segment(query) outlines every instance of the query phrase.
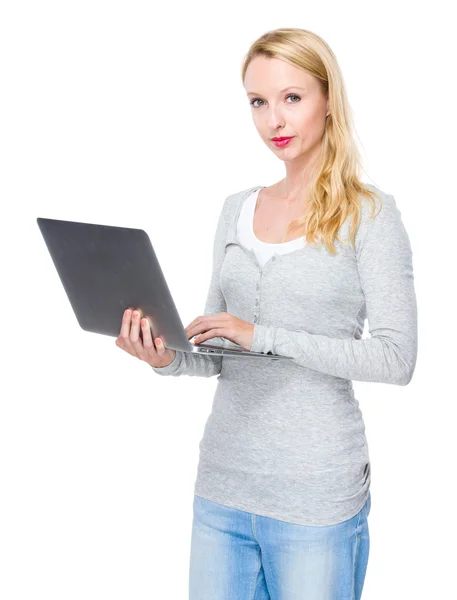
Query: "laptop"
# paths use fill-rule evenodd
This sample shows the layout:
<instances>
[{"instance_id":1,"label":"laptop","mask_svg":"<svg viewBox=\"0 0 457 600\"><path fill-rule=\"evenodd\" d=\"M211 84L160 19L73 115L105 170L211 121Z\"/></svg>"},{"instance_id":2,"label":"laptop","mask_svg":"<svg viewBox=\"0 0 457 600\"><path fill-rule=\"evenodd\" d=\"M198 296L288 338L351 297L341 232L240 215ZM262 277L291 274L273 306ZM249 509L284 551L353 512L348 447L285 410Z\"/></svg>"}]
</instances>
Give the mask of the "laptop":
<instances>
[{"instance_id":1,"label":"laptop","mask_svg":"<svg viewBox=\"0 0 457 600\"><path fill-rule=\"evenodd\" d=\"M119 336L123 314L127 308L139 309L144 317L149 318L154 338L160 336L167 348L187 352L279 360L288 360L292 358L270 353L252 352L224 338L216 338L220 343L203 342L196 345L189 340L164 276L149 236L144 230L138 229L37 217L37 223L79 324L83 330L114 337Z\"/></svg>"}]
</instances>

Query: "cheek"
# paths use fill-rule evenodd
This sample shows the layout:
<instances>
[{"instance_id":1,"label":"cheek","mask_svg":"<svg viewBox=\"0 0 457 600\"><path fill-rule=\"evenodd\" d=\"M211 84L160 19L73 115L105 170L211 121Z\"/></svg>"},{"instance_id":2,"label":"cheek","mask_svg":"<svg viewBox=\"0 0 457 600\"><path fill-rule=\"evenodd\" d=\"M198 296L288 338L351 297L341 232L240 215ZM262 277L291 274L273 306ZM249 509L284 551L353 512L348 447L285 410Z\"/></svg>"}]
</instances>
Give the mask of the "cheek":
<instances>
[{"instance_id":1,"label":"cheek","mask_svg":"<svg viewBox=\"0 0 457 600\"><path fill-rule=\"evenodd\" d=\"M253 121L256 128L259 133L263 133L261 132L266 129L266 124L265 119L258 115L254 114L253 117Z\"/></svg>"},{"instance_id":2,"label":"cheek","mask_svg":"<svg viewBox=\"0 0 457 600\"><path fill-rule=\"evenodd\" d=\"M313 141L316 139L320 139L323 133L325 126L325 119L322 119L322 115L317 111L309 112L311 111L306 111L296 119L294 119L294 125L298 134L299 134L301 140Z\"/></svg>"},{"instance_id":3,"label":"cheek","mask_svg":"<svg viewBox=\"0 0 457 600\"><path fill-rule=\"evenodd\" d=\"M297 113L295 120L299 121L301 130L309 131L315 127L318 116L317 111L309 107L304 107L300 113Z\"/></svg>"}]
</instances>

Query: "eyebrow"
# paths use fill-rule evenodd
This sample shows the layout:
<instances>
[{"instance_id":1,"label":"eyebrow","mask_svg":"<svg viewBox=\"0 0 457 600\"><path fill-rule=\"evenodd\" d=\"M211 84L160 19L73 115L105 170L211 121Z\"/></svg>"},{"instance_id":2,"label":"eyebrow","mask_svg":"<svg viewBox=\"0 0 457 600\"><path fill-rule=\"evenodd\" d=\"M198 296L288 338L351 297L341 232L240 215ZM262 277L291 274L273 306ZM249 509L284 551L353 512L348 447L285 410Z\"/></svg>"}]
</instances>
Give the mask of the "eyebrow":
<instances>
[{"instance_id":1,"label":"eyebrow","mask_svg":"<svg viewBox=\"0 0 457 600\"><path fill-rule=\"evenodd\" d=\"M280 90L280 94L281 93L290 89L300 89L304 91L306 91L305 89L299 86L290 86ZM255 92L247 92L247 95L253 94L258 95L262 95Z\"/></svg>"}]
</instances>

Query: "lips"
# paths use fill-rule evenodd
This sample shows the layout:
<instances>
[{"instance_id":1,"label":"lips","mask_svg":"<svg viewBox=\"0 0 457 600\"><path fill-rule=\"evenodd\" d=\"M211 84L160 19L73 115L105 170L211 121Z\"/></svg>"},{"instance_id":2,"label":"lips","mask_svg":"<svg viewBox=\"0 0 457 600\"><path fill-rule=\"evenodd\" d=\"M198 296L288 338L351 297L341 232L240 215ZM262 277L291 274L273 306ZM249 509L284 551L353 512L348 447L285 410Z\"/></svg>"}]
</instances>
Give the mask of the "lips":
<instances>
[{"instance_id":1,"label":"lips","mask_svg":"<svg viewBox=\"0 0 457 600\"><path fill-rule=\"evenodd\" d=\"M273 142L274 141L281 141L289 139L290 139L294 136L290 136L288 137L277 137L271 138Z\"/></svg>"},{"instance_id":2,"label":"lips","mask_svg":"<svg viewBox=\"0 0 457 600\"><path fill-rule=\"evenodd\" d=\"M293 135L292 137L282 138L274 138L272 139L272 143L278 148L286 147L290 143L293 138Z\"/></svg>"}]
</instances>

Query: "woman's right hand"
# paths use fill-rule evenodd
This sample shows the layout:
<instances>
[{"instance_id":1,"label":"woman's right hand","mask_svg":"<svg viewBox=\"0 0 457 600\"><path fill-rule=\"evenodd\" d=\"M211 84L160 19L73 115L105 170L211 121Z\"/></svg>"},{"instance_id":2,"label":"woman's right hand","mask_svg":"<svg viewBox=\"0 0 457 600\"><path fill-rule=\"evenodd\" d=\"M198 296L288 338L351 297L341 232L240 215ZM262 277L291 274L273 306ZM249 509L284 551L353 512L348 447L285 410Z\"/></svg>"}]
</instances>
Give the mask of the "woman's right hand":
<instances>
[{"instance_id":1,"label":"woman's right hand","mask_svg":"<svg viewBox=\"0 0 457 600\"><path fill-rule=\"evenodd\" d=\"M124 313L119 336L115 341L116 345L123 350L135 357L148 363L153 367L166 367L175 359L176 351L172 349L166 349L161 338L152 339L151 326L147 318L142 318L139 310L132 311L128 309ZM142 332L143 342L140 337L140 326Z\"/></svg>"}]
</instances>

